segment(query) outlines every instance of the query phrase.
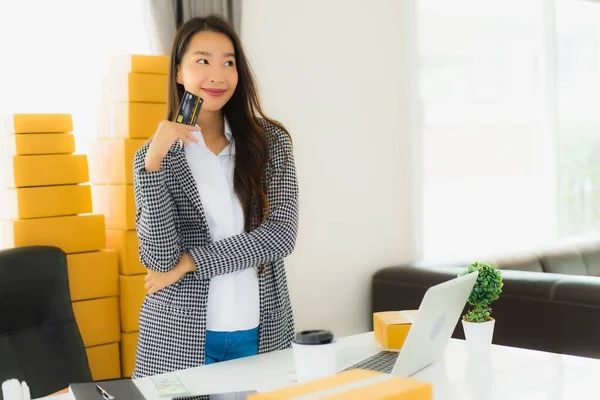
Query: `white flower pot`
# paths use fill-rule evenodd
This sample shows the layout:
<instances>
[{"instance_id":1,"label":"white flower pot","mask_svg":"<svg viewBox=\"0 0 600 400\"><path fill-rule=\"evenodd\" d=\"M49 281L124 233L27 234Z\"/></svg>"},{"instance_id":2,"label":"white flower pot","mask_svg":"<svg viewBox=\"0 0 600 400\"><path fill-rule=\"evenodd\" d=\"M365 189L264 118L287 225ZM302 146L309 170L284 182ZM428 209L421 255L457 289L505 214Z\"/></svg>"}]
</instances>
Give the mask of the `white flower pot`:
<instances>
[{"instance_id":1,"label":"white flower pot","mask_svg":"<svg viewBox=\"0 0 600 400\"><path fill-rule=\"evenodd\" d=\"M492 341L495 323L495 319L481 323L468 322L461 319L465 336L465 338L468 344L470 354L484 354L489 352Z\"/></svg>"}]
</instances>

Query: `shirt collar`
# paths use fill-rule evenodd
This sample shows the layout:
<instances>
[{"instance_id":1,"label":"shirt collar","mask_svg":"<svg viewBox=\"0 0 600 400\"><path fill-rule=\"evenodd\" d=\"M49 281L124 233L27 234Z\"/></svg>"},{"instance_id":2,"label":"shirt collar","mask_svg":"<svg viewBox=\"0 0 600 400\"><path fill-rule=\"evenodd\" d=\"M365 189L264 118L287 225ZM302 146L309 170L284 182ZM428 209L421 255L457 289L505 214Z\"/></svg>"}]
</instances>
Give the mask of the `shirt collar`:
<instances>
[{"instance_id":1,"label":"shirt collar","mask_svg":"<svg viewBox=\"0 0 600 400\"><path fill-rule=\"evenodd\" d=\"M224 155L231 154L235 154L235 146L232 140L233 136L232 133L231 128L226 118L224 118L224 133L227 139L230 143L223 151L221 154ZM180 139L172 145L170 149L175 149L178 151L184 151L184 145L183 140Z\"/></svg>"},{"instance_id":2,"label":"shirt collar","mask_svg":"<svg viewBox=\"0 0 600 400\"><path fill-rule=\"evenodd\" d=\"M224 133L228 141L231 142L232 140L232 132L229 124L227 118L224 118Z\"/></svg>"},{"instance_id":3,"label":"shirt collar","mask_svg":"<svg viewBox=\"0 0 600 400\"><path fill-rule=\"evenodd\" d=\"M228 141L229 141L229 145L219 154L224 155L231 155L235 154L235 145L233 139L232 132L229 124L226 118L224 118L224 133Z\"/></svg>"}]
</instances>

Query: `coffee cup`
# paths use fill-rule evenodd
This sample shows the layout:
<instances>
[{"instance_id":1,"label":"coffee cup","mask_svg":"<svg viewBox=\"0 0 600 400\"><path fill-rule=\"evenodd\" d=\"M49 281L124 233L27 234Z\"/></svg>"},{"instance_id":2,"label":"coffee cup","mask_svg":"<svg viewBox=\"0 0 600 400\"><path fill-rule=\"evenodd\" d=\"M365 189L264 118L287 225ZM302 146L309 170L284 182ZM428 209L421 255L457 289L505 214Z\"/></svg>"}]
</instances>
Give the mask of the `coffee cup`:
<instances>
[{"instance_id":1,"label":"coffee cup","mask_svg":"<svg viewBox=\"0 0 600 400\"><path fill-rule=\"evenodd\" d=\"M327 330L304 330L296 333L295 337L292 344L296 374L296 380L299 382L305 382L335 375L336 371L336 343L333 333Z\"/></svg>"}]
</instances>

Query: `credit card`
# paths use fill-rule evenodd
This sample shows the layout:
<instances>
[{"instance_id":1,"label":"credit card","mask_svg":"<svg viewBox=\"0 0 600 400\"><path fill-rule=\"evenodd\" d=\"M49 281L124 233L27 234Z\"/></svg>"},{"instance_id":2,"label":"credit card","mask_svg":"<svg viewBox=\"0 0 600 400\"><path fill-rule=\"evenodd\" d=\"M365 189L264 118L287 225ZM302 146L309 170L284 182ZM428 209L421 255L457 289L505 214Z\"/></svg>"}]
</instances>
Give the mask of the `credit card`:
<instances>
[{"instance_id":1,"label":"credit card","mask_svg":"<svg viewBox=\"0 0 600 400\"><path fill-rule=\"evenodd\" d=\"M185 91L182 97L177 115L175 117L175 122L188 125L195 126L197 121L198 116L203 102L203 100L197 96L187 91Z\"/></svg>"}]
</instances>

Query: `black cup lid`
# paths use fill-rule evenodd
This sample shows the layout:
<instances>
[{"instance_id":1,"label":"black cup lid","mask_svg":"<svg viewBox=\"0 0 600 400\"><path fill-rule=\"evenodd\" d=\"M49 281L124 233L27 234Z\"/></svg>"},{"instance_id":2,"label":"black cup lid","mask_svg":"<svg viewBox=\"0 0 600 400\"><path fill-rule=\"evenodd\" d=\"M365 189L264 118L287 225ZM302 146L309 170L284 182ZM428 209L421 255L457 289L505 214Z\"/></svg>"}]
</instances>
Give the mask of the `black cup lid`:
<instances>
[{"instance_id":1,"label":"black cup lid","mask_svg":"<svg viewBox=\"0 0 600 400\"><path fill-rule=\"evenodd\" d=\"M334 337L332 332L327 330L304 330L296 333L294 342L298 344L305 345L311 345L328 344L333 342Z\"/></svg>"}]
</instances>

